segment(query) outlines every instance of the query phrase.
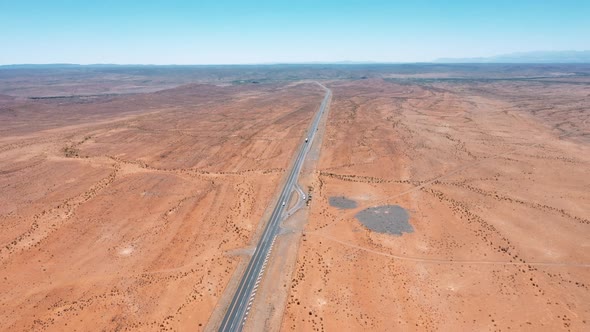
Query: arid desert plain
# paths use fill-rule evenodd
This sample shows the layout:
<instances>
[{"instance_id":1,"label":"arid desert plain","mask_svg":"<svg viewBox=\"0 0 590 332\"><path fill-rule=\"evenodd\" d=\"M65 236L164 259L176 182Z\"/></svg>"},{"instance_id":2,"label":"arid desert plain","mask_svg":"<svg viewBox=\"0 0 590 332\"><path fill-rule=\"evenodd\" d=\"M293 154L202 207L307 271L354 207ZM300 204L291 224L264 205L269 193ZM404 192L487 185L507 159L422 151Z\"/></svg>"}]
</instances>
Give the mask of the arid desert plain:
<instances>
[{"instance_id":1,"label":"arid desert plain","mask_svg":"<svg viewBox=\"0 0 590 332\"><path fill-rule=\"evenodd\" d=\"M217 331L275 205L298 151L328 89L332 93L298 178L307 204L300 204L295 193L286 206L294 213L285 216L243 328L254 331L590 331L590 65L296 65L248 67L95 67L3 68L0 73L0 331Z\"/></svg>"}]
</instances>

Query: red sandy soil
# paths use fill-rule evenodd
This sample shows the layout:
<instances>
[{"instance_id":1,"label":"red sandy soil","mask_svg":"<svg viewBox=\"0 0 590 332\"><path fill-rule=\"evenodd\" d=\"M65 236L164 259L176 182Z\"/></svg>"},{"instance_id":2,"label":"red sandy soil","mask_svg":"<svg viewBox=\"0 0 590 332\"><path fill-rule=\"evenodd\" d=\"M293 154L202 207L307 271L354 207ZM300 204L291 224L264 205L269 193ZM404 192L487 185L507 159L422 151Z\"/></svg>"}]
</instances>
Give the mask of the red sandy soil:
<instances>
[{"instance_id":1,"label":"red sandy soil","mask_svg":"<svg viewBox=\"0 0 590 332\"><path fill-rule=\"evenodd\" d=\"M578 68L498 67L439 69L431 72L428 66L415 72L396 73L398 67L354 72L333 68L321 75L368 76L365 80L336 80L326 83L334 92L318 164L308 161L300 183L313 189L312 205L287 222L269 266L274 285L266 275L261 291L274 299L258 295L249 326L298 331L478 330L583 331L590 326L590 176L590 83L587 75L568 76ZM249 257L241 254L256 241L264 214L324 93L316 84L246 84L234 86L188 85L164 91L127 95L115 94L156 90L191 80L191 74L152 78L142 85L149 72L134 76L127 71L85 76L64 71L63 76L50 72L23 77L1 73L0 82L0 331L50 330L204 330L227 303L221 299ZM414 232L397 236L371 232L353 217L364 208L394 203L407 209ZM330 196L345 196L359 203L356 209L340 210L327 204ZM208 73L211 82L222 83L249 78L249 73ZM539 76L539 70L552 71L537 80L504 78L508 75ZM272 74L292 77L290 71L277 72ZM297 69L301 75L314 69Z\"/></svg>"},{"instance_id":2,"label":"red sandy soil","mask_svg":"<svg viewBox=\"0 0 590 332\"><path fill-rule=\"evenodd\" d=\"M407 330L480 331L526 330L531 331L590 330L590 128L590 84L522 82L401 84L375 79L354 81L338 81L328 84L334 95L321 154L309 220L302 238L281 329L303 331L403 331ZM397 236L371 232L353 217L363 208L394 203L407 209L414 232ZM356 209L340 210L327 204L330 196L345 196L359 203Z\"/></svg>"},{"instance_id":3,"label":"red sandy soil","mask_svg":"<svg viewBox=\"0 0 590 332\"><path fill-rule=\"evenodd\" d=\"M163 330L203 330L241 258L227 253L248 246L255 238L255 231L304 132L323 97L323 90L314 84L294 85L247 85L226 87L191 85L149 94L84 98L27 99L4 96L0 98L0 204L0 330L10 331Z\"/></svg>"}]
</instances>

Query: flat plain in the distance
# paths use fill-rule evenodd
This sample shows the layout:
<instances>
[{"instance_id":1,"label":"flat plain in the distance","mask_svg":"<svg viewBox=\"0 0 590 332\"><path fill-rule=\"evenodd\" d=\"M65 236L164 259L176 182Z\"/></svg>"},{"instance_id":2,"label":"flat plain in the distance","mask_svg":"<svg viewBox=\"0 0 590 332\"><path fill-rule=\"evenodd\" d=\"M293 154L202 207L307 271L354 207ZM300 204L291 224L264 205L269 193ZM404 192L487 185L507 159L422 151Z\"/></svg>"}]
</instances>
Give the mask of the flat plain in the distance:
<instances>
[{"instance_id":1,"label":"flat plain in the distance","mask_svg":"<svg viewBox=\"0 0 590 332\"><path fill-rule=\"evenodd\" d=\"M170 67L24 67L0 68L0 330L20 331L107 330L204 330L217 306L223 306L222 295L259 234L265 213L325 92L311 80L319 81L333 92L317 167L309 177L314 196L306 212L309 217L296 248L297 263L276 291L285 293L282 324L269 329L307 331L364 330L588 330L590 326L590 86L590 65L345 65ZM380 225L403 226L404 232L379 232L365 226L357 217L363 211L378 212Z\"/></svg>"}]
</instances>

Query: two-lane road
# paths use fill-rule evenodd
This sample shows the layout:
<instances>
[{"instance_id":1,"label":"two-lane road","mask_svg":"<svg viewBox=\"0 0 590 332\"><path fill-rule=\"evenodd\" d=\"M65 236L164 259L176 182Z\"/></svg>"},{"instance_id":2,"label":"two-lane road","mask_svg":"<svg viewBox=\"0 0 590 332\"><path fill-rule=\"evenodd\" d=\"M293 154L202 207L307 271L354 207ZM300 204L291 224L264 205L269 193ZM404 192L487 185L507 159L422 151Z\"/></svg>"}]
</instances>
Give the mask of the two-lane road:
<instances>
[{"instance_id":1,"label":"two-lane road","mask_svg":"<svg viewBox=\"0 0 590 332\"><path fill-rule=\"evenodd\" d=\"M241 331L248 313L252 304L253 297L256 291L264 270L270 252L275 238L279 231L283 215L298 179L299 174L308 151L311 145L321 119L325 111L327 104L331 97L331 91L322 85L317 83L326 90L326 94L314 119L307 133L306 137L302 138L302 143L299 149L298 154L279 197L277 203L265 228L261 238L242 278L224 317L220 326L219 331Z\"/></svg>"}]
</instances>

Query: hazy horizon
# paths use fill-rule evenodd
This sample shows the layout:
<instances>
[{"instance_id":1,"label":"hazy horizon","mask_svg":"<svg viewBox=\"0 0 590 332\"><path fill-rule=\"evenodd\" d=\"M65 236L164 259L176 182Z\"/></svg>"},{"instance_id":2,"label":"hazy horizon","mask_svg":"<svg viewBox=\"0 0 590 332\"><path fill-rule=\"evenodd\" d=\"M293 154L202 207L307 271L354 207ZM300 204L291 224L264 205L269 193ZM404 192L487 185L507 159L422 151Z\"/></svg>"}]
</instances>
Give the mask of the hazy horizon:
<instances>
[{"instance_id":1,"label":"hazy horizon","mask_svg":"<svg viewBox=\"0 0 590 332\"><path fill-rule=\"evenodd\" d=\"M22 63L0 64L0 67L39 66L149 66L269 66L292 65L414 65L426 65L430 64L434 65L455 64L590 64L590 50L576 51L565 50L563 51L541 51L519 52L482 57L474 57L438 58L430 61L400 62L356 61L351 60L331 61L311 61L289 62L235 63L186 63L182 64L174 63L163 63L159 64L153 63L70 63L66 62L44 63ZM580 58L572 61L570 57L561 55L570 53L572 52L580 54ZM539 53L550 54L544 59L539 59L533 56Z\"/></svg>"},{"instance_id":2,"label":"hazy horizon","mask_svg":"<svg viewBox=\"0 0 590 332\"><path fill-rule=\"evenodd\" d=\"M147 3L136 1L119 2L110 0L90 4L63 1L20 1L0 4L0 42L4 49L0 56L0 65L70 63L74 64L183 65L303 64L316 63L416 63L433 62L442 58L484 58L521 52L590 50L590 39L584 37L590 34L590 3L583 1L518 1L498 1L482 3L469 1L420 1L409 3L394 1L300 1L293 3L270 1L220 1L196 4L188 1L174 1Z\"/></svg>"}]
</instances>

